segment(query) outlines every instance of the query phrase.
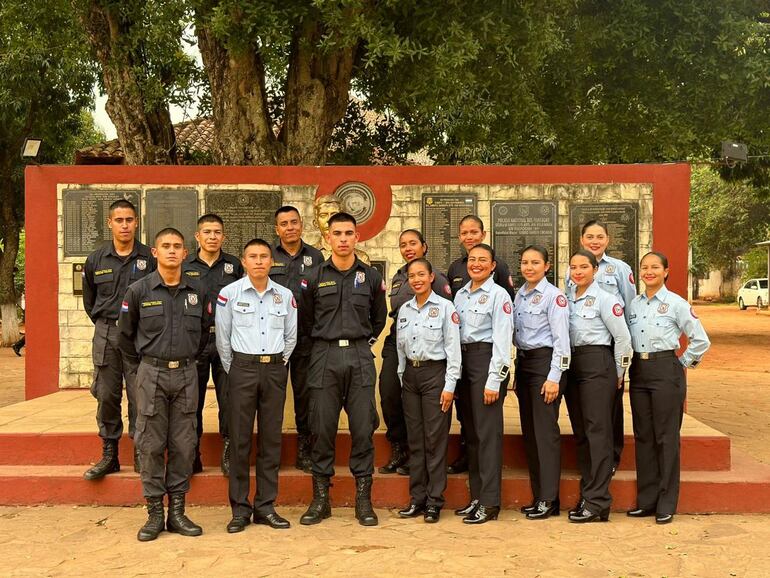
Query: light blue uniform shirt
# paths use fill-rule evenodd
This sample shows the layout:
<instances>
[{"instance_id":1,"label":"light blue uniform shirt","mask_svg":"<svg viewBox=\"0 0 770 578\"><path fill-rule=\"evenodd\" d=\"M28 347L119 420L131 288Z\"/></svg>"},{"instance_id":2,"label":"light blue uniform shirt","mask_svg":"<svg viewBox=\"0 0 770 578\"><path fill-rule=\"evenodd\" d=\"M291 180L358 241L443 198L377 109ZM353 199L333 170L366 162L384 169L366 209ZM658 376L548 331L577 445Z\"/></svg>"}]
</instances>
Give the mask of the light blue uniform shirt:
<instances>
[{"instance_id":1,"label":"light blue uniform shirt","mask_svg":"<svg viewBox=\"0 0 770 578\"><path fill-rule=\"evenodd\" d=\"M547 380L559 383L563 371L569 368L571 354L569 332L569 312L565 295L544 277L533 290L528 291L526 282L518 291L515 298L515 344L517 348L525 351L545 347L554 348Z\"/></svg>"},{"instance_id":2,"label":"light blue uniform shirt","mask_svg":"<svg viewBox=\"0 0 770 578\"><path fill-rule=\"evenodd\" d=\"M695 367L710 346L710 342L700 321L687 301L664 287L663 285L649 301L645 293L640 294L631 303L629 315L629 325L634 351L638 353L678 350L680 345L679 338L683 332L689 340L688 347L679 359L684 367Z\"/></svg>"},{"instance_id":3,"label":"light blue uniform shirt","mask_svg":"<svg viewBox=\"0 0 770 578\"><path fill-rule=\"evenodd\" d=\"M460 338L462 344L485 342L493 344L493 349L485 389L499 392L501 383L510 371L513 328L512 303L509 295L503 288L496 284L494 278L490 277L481 287L471 292L472 280L458 291L455 297L455 306L460 318Z\"/></svg>"},{"instance_id":4,"label":"light blue uniform shirt","mask_svg":"<svg viewBox=\"0 0 770 578\"><path fill-rule=\"evenodd\" d=\"M626 369L630 364L632 351L630 334L625 320L623 308L618 298L599 288L595 280L586 290L582 296L576 298L577 286L573 284L567 295L569 303L570 340L572 348L588 345L611 345L614 338L614 355L618 377L622 377Z\"/></svg>"},{"instance_id":5,"label":"light blue uniform shirt","mask_svg":"<svg viewBox=\"0 0 770 578\"><path fill-rule=\"evenodd\" d=\"M229 373L234 351L246 354L266 355L283 354L284 359L288 360L297 342L297 305L290 290L268 279L267 287L261 297L253 286L249 277L245 276L237 281L226 286L220 291L217 301L217 312L215 317L217 349L224 369Z\"/></svg>"},{"instance_id":6,"label":"light blue uniform shirt","mask_svg":"<svg viewBox=\"0 0 770 578\"><path fill-rule=\"evenodd\" d=\"M416 296L412 298L399 308L396 321L397 329L398 373L400 380L405 370L407 360L447 360L444 391L454 392L461 369L460 319L452 302L432 291L421 308L417 306Z\"/></svg>"},{"instance_id":7,"label":"light blue uniform shirt","mask_svg":"<svg viewBox=\"0 0 770 578\"><path fill-rule=\"evenodd\" d=\"M627 305L636 297L637 289L632 270L628 264L621 260L609 256L605 253L601 258L597 259L599 267L598 271L594 277L594 282L602 289L610 294L619 298L621 306L625 307L625 317L627 322L629 314ZM568 293L575 284L570 278L568 268L565 283L565 287Z\"/></svg>"}]
</instances>

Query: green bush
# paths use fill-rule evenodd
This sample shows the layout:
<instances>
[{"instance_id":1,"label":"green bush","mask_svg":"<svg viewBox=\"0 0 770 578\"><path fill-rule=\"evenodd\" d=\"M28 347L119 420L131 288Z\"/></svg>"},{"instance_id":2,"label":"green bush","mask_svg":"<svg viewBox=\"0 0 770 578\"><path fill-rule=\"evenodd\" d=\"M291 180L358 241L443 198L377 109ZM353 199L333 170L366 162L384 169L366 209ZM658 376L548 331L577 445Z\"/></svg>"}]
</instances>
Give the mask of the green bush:
<instances>
[{"instance_id":1,"label":"green bush","mask_svg":"<svg viewBox=\"0 0 770 578\"><path fill-rule=\"evenodd\" d=\"M743 261L746 267L742 277L742 282L754 278L763 278L767 276L768 272L768 249L765 247L755 247L748 251L743 256Z\"/></svg>"}]
</instances>

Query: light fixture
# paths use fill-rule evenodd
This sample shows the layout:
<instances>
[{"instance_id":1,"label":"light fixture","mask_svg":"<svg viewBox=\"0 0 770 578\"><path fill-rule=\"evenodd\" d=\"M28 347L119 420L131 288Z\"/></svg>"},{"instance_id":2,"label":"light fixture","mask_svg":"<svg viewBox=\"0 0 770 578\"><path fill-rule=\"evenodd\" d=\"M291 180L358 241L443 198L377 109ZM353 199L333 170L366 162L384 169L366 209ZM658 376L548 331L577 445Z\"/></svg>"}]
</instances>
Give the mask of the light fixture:
<instances>
[{"instance_id":1,"label":"light fixture","mask_svg":"<svg viewBox=\"0 0 770 578\"><path fill-rule=\"evenodd\" d=\"M39 154L42 143L42 139L34 138L25 138L21 153L21 159L29 161L36 161Z\"/></svg>"}]
</instances>

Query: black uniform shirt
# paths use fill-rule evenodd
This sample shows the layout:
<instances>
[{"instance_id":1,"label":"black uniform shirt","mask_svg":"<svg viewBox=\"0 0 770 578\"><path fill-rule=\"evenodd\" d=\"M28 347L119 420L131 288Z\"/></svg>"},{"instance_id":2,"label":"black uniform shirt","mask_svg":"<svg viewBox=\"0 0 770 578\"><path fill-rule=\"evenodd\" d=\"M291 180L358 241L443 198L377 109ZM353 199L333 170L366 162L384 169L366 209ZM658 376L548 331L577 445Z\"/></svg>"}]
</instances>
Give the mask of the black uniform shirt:
<instances>
[{"instance_id":1,"label":"black uniform shirt","mask_svg":"<svg viewBox=\"0 0 770 578\"><path fill-rule=\"evenodd\" d=\"M216 311L216 301L220 291L224 287L240 279L244 273L240 260L234 256L221 251L218 259L210 266L206 262L199 258L199 254L189 256L183 264L183 272L187 276L198 280L199 287L204 293L203 305L204 309L205 331L214 325L214 318Z\"/></svg>"},{"instance_id":2,"label":"black uniform shirt","mask_svg":"<svg viewBox=\"0 0 770 578\"><path fill-rule=\"evenodd\" d=\"M301 296L301 282L303 278L308 277L312 269L318 266L325 260L321 251L301 241L301 248L293 257L282 247L279 240L272 249L273 263L269 276L274 282L287 288L291 291L298 303Z\"/></svg>"},{"instance_id":3,"label":"black uniform shirt","mask_svg":"<svg viewBox=\"0 0 770 578\"><path fill-rule=\"evenodd\" d=\"M152 255L149 247L135 240L133 249L130 255L123 257L118 255L112 242L105 243L87 257L83 273L83 302L85 311L94 322L100 318L111 320L117 320L120 314L121 302L129 285L142 278L156 269L156 260Z\"/></svg>"},{"instance_id":4,"label":"black uniform shirt","mask_svg":"<svg viewBox=\"0 0 770 578\"><path fill-rule=\"evenodd\" d=\"M194 357L200 346L202 332L205 325L203 297L197 282L186 275L181 276L180 284L174 288L165 285L159 273L155 272L129 286L122 303L119 323L120 335L120 348L124 355L134 360L139 356L146 355L166 360L177 360Z\"/></svg>"},{"instance_id":5,"label":"black uniform shirt","mask_svg":"<svg viewBox=\"0 0 770 578\"><path fill-rule=\"evenodd\" d=\"M322 263L309 278L302 281L301 303L299 309L301 322L305 327L305 332L313 338L328 340L349 339L376 339L384 328L387 316L387 308L385 296L385 287L379 272L356 258L354 264L349 270L342 272L335 267L330 259Z\"/></svg>"},{"instance_id":6,"label":"black uniform shirt","mask_svg":"<svg viewBox=\"0 0 770 578\"><path fill-rule=\"evenodd\" d=\"M467 255L454 261L450 266L447 275L451 284L452 296L456 296L457 292L471 280L467 270ZM493 276L495 283L507 291L512 301L515 299L516 293L513 280L507 263L498 257L496 260L496 267Z\"/></svg>"}]
</instances>

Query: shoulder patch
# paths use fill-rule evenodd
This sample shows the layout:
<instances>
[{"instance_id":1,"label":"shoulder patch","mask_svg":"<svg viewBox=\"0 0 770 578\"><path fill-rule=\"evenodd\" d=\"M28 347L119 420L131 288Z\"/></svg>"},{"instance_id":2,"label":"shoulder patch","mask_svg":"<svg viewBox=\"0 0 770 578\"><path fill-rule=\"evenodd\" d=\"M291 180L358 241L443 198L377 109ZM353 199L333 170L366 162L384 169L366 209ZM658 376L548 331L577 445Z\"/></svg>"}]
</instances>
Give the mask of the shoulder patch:
<instances>
[{"instance_id":1,"label":"shoulder patch","mask_svg":"<svg viewBox=\"0 0 770 578\"><path fill-rule=\"evenodd\" d=\"M445 284L443 287L443 291L445 295L450 296L451 296L451 288L449 284Z\"/></svg>"},{"instance_id":2,"label":"shoulder patch","mask_svg":"<svg viewBox=\"0 0 770 578\"><path fill-rule=\"evenodd\" d=\"M136 268L141 271L142 271L146 270L147 266L147 260L143 259L137 259L136 262Z\"/></svg>"},{"instance_id":3,"label":"shoulder patch","mask_svg":"<svg viewBox=\"0 0 770 578\"><path fill-rule=\"evenodd\" d=\"M509 275L507 280L509 287L513 288L514 287L514 283L512 275Z\"/></svg>"},{"instance_id":4,"label":"shoulder patch","mask_svg":"<svg viewBox=\"0 0 770 578\"><path fill-rule=\"evenodd\" d=\"M618 303L616 303L613 307L612 309L613 313L616 317L620 317L623 316L623 307Z\"/></svg>"},{"instance_id":5,"label":"shoulder patch","mask_svg":"<svg viewBox=\"0 0 770 578\"><path fill-rule=\"evenodd\" d=\"M227 298L221 294L219 294L217 300L217 305L220 306L226 306L228 302L228 298Z\"/></svg>"},{"instance_id":6,"label":"shoulder patch","mask_svg":"<svg viewBox=\"0 0 770 578\"><path fill-rule=\"evenodd\" d=\"M664 314L668 312L669 306L667 303L661 303L658 307L657 309L658 313Z\"/></svg>"},{"instance_id":7,"label":"shoulder patch","mask_svg":"<svg viewBox=\"0 0 770 578\"><path fill-rule=\"evenodd\" d=\"M453 323L457 324L458 326L460 323L460 318L459 314L455 311L454 313L453 311L451 318Z\"/></svg>"},{"instance_id":8,"label":"shoulder patch","mask_svg":"<svg viewBox=\"0 0 770 578\"><path fill-rule=\"evenodd\" d=\"M440 312L438 307L433 306L429 308L428 315L431 318L436 318L438 317Z\"/></svg>"},{"instance_id":9,"label":"shoulder patch","mask_svg":"<svg viewBox=\"0 0 770 578\"><path fill-rule=\"evenodd\" d=\"M126 300L122 301L121 310L123 312L128 312L129 308L129 304Z\"/></svg>"},{"instance_id":10,"label":"shoulder patch","mask_svg":"<svg viewBox=\"0 0 770 578\"><path fill-rule=\"evenodd\" d=\"M308 280L304 278L302 280L301 278L300 285L301 289L307 289L308 285Z\"/></svg>"},{"instance_id":11,"label":"shoulder patch","mask_svg":"<svg viewBox=\"0 0 770 578\"><path fill-rule=\"evenodd\" d=\"M382 280L381 283L381 291L385 292L386 290L386 284L384 280Z\"/></svg>"},{"instance_id":12,"label":"shoulder patch","mask_svg":"<svg viewBox=\"0 0 770 578\"><path fill-rule=\"evenodd\" d=\"M507 301L503 303L503 310L506 314L510 314L512 312L512 308L510 302Z\"/></svg>"},{"instance_id":13,"label":"shoulder patch","mask_svg":"<svg viewBox=\"0 0 770 578\"><path fill-rule=\"evenodd\" d=\"M693 307L691 305L690 310L690 312L693 318L698 319L698 317L695 312Z\"/></svg>"},{"instance_id":14,"label":"shoulder patch","mask_svg":"<svg viewBox=\"0 0 770 578\"><path fill-rule=\"evenodd\" d=\"M628 279L630 284L635 286L636 285L633 273L631 273L633 272L629 273Z\"/></svg>"},{"instance_id":15,"label":"shoulder patch","mask_svg":"<svg viewBox=\"0 0 770 578\"><path fill-rule=\"evenodd\" d=\"M567 305L567 301L565 296L560 294L556 298L556 304L560 307L566 307Z\"/></svg>"},{"instance_id":16,"label":"shoulder patch","mask_svg":"<svg viewBox=\"0 0 770 578\"><path fill-rule=\"evenodd\" d=\"M296 300L293 295L291 299L291 306L296 309L297 308L297 304Z\"/></svg>"},{"instance_id":17,"label":"shoulder patch","mask_svg":"<svg viewBox=\"0 0 770 578\"><path fill-rule=\"evenodd\" d=\"M233 274L234 270L234 265L231 263L225 263L224 266L224 270L225 274Z\"/></svg>"}]
</instances>

